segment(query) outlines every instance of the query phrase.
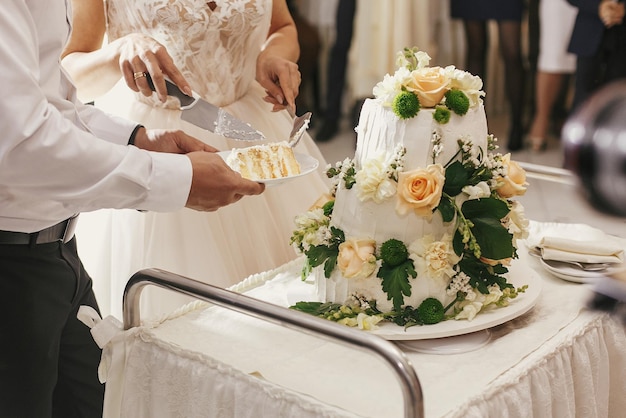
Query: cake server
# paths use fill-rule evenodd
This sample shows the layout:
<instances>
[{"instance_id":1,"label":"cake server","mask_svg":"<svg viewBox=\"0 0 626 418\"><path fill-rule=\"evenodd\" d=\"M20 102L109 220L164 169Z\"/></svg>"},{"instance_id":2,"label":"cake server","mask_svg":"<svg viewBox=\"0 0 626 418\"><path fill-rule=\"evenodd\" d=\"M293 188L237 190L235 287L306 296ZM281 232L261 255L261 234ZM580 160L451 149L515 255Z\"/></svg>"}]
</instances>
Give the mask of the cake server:
<instances>
[{"instance_id":1,"label":"cake server","mask_svg":"<svg viewBox=\"0 0 626 418\"><path fill-rule=\"evenodd\" d=\"M288 144L291 148L295 147L298 143L302 137L304 133L308 128L312 113L308 112L303 115L298 117L295 113L291 116L294 117L293 127L289 137ZM290 114L292 113L290 110Z\"/></svg>"},{"instance_id":2,"label":"cake server","mask_svg":"<svg viewBox=\"0 0 626 418\"><path fill-rule=\"evenodd\" d=\"M168 96L176 97L180 101L181 118L186 121L201 128L231 139L246 141L253 141L264 140L265 136L260 132L252 127L247 123L235 117L223 109L208 102L202 99L194 92L192 97L183 93L172 81L165 79ZM151 89L157 91L149 74L145 76Z\"/></svg>"}]
</instances>

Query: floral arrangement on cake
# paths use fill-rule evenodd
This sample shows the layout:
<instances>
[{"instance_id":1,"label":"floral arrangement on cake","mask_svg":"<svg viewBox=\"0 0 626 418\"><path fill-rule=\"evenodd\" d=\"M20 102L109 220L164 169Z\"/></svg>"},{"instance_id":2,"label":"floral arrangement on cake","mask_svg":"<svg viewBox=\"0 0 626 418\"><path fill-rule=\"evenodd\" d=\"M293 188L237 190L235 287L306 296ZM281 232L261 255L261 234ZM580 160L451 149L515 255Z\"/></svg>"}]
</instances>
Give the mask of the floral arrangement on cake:
<instances>
[{"instance_id":1,"label":"floral arrangement on cake","mask_svg":"<svg viewBox=\"0 0 626 418\"><path fill-rule=\"evenodd\" d=\"M383 105L391 107L396 115L403 119L413 118L421 108L435 108L433 116L437 122L444 124L449 121L451 111L461 116L467 113L469 108L477 106L485 94L482 90L483 83L480 77L458 69L453 66L441 67L429 67L431 57L425 52L415 47L405 49L398 53L397 62L398 69L393 75L388 74L373 89L374 96L381 101Z\"/></svg>"},{"instance_id":2,"label":"floral arrangement on cake","mask_svg":"<svg viewBox=\"0 0 626 418\"><path fill-rule=\"evenodd\" d=\"M328 202L296 217L291 243L306 259L302 272L303 281L317 267L323 268L326 279L338 268L344 278L370 278L381 282L383 290L393 305L393 310L386 312L379 311L375 300L367 300L355 293L343 304L328 302L298 302L292 308L352 326L372 330L380 320L391 321L402 326L434 324L447 319L472 319L482 311L507 304L527 287L514 288L505 277L512 259L517 258L517 241L528 236L528 224L522 205L513 199L525 193L527 187L525 171L509 156L497 153L497 140L489 134L486 151L473 146L470 139L458 138L458 149L450 160L443 164L435 162L443 149L440 135L432 133L432 164L409 171L405 170L405 149L400 145L385 156L366 160L358 170L352 158L327 167L327 175L333 182ZM480 102L482 82L479 78L454 68L427 67L430 56L414 48L403 50L399 55L400 68L394 76L388 75L373 91L384 107L389 105L399 118L411 118L423 107L437 108L433 114L437 123L447 123L446 110L461 115ZM441 238L428 235L407 243L393 238L381 243L367 237L350 237L331 223L335 194L339 184L348 189L355 188L360 201L371 200L378 203L394 199L397 214L421 217L427 220L438 214L446 225L454 225L452 235L444 234ZM447 280L446 293L452 301L445 305L435 298L427 298L418 307L404 306L404 297L411 295L411 280L419 280L418 271L431 278Z\"/></svg>"}]
</instances>

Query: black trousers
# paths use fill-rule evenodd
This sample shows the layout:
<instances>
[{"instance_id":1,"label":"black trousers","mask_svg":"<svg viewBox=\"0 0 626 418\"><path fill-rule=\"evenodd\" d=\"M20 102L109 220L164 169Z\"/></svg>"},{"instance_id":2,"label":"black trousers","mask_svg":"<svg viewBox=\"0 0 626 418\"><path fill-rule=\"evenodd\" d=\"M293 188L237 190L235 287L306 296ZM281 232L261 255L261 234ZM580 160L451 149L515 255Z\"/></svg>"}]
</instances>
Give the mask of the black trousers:
<instances>
[{"instance_id":1,"label":"black trousers","mask_svg":"<svg viewBox=\"0 0 626 418\"><path fill-rule=\"evenodd\" d=\"M92 338L88 327L77 319L77 310L82 305L88 305L98 310L91 279L85 271L77 254L75 238L66 244L60 242L32 245L0 245L0 416L4 418L21 417L37 418L54 417L102 417L104 385L99 382L97 372L101 351Z\"/></svg>"},{"instance_id":2,"label":"black trousers","mask_svg":"<svg viewBox=\"0 0 626 418\"><path fill-rule=\"evenodd\" d=\"M605 31L600 47L594 56L588 57L578 56L575 80L575 92L572 107L573 111L586 101L600 88L613 81L626 78L626 24L621 24Z\"/></svg>"},{"instance_id":3,"label":"black trousers","mask_svg":"<svg viewBox=\"0 0 626 418\"><path fill-rule=\"evenodd\" d=\"M340 119L347 67L348 53L352 42L355 12L356 14L356 0L339 0L336 15L336 38L330 52L327 73L327 80L325 118L328 120L336 121Z\"/></svg>"}]
</instances>

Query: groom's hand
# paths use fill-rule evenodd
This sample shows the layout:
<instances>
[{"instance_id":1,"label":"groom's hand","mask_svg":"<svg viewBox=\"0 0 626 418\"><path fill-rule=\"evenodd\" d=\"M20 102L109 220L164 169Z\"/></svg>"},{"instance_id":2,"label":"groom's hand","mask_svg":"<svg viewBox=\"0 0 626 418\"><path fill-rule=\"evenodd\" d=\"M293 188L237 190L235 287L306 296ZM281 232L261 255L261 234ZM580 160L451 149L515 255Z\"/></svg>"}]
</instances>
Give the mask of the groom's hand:
<instances>
[{"instance_id":1,"label":"groom's hand","mask_svg":"<svg viewBox=\"0 0 626 418\"><path fill-rule=\"evenodd\" d=\"M138 130L135 136L134 146L150 151L176 153L187 153L195 151L218 152L216 148L206 144L198 139L179 130L147 130L141 126Z\"/></svg>"},{"instance_id":2,"label":"groom's hand","mask_svg":"<svg viewBox=\"0 0 626 418\"><path fill-rule=\"evenodd\" d=\"M193 174L191 187L186 207L201 211L214 211L222 207L238 201L244 196L261 194L265 189L266 185L245 179L241 175L230 168L217 153L193 152L188 155L192 163Z\"/></svg>"}]
</instances>

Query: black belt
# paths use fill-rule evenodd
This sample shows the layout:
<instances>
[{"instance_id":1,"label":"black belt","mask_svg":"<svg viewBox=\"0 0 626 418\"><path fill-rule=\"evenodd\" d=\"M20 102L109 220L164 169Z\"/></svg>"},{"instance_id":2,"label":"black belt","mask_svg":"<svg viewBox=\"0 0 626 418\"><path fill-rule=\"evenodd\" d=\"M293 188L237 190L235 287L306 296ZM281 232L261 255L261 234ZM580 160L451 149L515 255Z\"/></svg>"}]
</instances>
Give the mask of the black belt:
<instances>
[{"instance_id":1,"label":"black belt","mask_svg":"<svg viewBox=\"0 0 626 418\"><path fill-rule=\"evenodd\" d=\"M27 233L8 231L0 231L0 244L24 245L27 244L42 244L60 241L67 244L73 237L77 220L77 215L70 218L57 224L37 232Z\"/></svg>"}]
</instances>

